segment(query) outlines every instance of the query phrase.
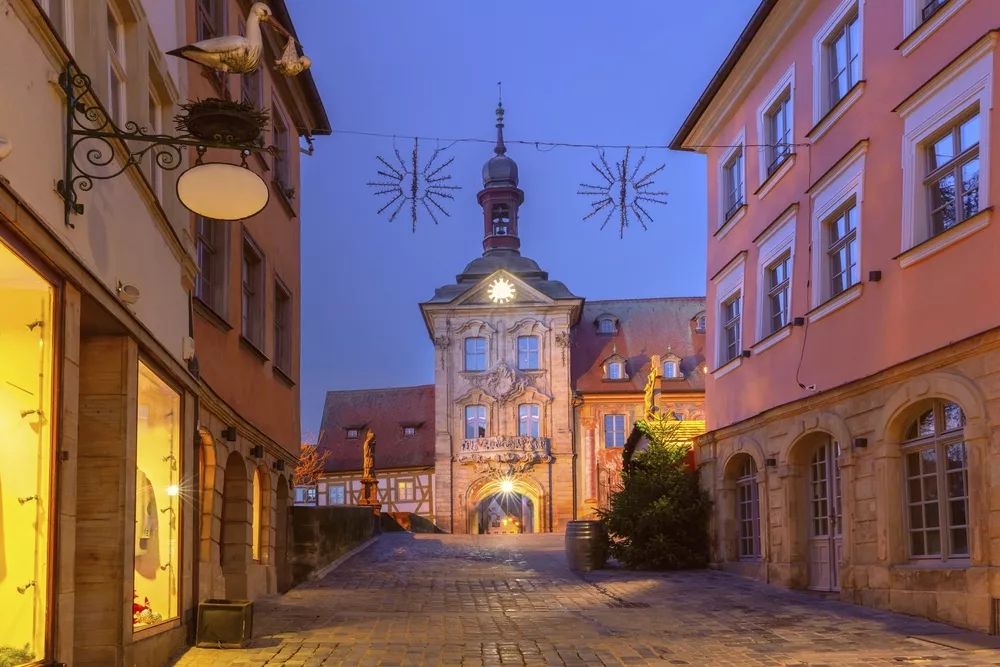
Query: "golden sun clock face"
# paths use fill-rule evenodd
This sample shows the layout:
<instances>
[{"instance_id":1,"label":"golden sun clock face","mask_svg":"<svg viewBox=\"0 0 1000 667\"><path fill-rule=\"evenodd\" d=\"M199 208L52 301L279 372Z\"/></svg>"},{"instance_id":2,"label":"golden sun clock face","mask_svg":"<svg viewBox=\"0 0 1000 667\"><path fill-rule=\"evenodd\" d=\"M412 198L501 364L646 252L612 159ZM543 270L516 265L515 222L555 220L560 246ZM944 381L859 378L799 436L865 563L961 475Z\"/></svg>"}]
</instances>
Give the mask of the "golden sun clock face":
<instances>
[{"instance_id":1,"label":"golden sun clock face","mask_svg":"<svg viewBox=\"0 0 1000 667\"><path fill-rule=\"evenodd\" d=\"M506 303L514 299L516 295L516 288L512 283L504 278L496 278L490 285L488 292L488 296L493 302L498 304L502 303Z\"/></svg>"}]
</instances>

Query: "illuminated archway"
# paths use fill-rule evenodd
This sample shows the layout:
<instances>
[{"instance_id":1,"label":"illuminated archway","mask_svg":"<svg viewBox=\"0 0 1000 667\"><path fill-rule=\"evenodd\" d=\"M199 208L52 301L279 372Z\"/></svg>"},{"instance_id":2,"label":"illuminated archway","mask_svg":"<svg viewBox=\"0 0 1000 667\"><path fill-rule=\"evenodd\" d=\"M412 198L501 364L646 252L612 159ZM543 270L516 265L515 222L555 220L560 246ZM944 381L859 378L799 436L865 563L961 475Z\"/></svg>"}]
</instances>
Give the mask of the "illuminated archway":
<instances>
[{"instance_id":1,"label":"illuminated archway","mask_svg":"<svg viewBox=\"0 0 1000 667\"><path fill-rule=\"evenodd\" d=\"M541 485L531 477L524 475L516 475L510 478L482 477L469 486L466 498L466 513L467 531L471 534L481 534L480 521L484 503L494 498L524 498L528 502L522 505L522 512L525 505L530 505L530 532L547 532L544 509L545 495ZM527 523L527 517L521 516L522 523Z\"/></svg>"}]
</instances>

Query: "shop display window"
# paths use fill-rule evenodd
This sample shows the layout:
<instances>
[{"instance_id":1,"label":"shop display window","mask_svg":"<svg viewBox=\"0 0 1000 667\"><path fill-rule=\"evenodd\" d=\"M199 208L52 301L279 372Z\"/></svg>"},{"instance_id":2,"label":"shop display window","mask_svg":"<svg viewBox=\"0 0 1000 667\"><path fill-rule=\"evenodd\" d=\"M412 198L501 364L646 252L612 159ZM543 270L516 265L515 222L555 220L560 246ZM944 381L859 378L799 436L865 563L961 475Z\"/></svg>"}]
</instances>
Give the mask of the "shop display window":
<instances>
[{"instance_id":1,"label":"shop display window","mask_svg":"<svg viewBox=\"0 0 1000 667\"><path fill-rule=\"evenodd\" d=\"M179 526L181 483L181 466L180 395L140 361L139 368L137 412L136 489L133 628L140 630L178 617L178 594L180 581Z\"/></svg>"},{"instance_id":2,"label":"shop display window","mask_svg":"<svg viewBox=\"0 0 1000 667\"><path fill-rule=\"evenodd\" d=\"M53 286L8 247L0 242L0 423L2 462L0 468L0 665L11 666L44 660L50 588L50 524L52 504L51 472L54 354L53 345L55 292Z\"/></svg>"}]
</instances>

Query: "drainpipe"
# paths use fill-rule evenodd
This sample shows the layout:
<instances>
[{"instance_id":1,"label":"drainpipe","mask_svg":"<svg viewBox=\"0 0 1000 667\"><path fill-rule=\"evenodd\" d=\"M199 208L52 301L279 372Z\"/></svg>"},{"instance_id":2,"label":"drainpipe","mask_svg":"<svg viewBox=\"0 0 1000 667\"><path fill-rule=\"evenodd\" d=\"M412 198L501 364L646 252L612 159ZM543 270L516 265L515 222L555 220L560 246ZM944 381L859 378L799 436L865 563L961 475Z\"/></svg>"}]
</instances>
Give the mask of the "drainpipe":
<instances>
[{"instance_id":1,"label":"drainpipe","mask_svg":"<svg viewBox=\"0 0 1000 667\"><path fill-rule=\"evenodd\" d=\"M194 523L195 531L193 547L192 577L193 585L192 595L194 602L188 626L188 644L195 645L197 629L197 614L200 585L200 523L202 519L200 502L201 492L200 466L195 462L192 473L192 487L191 496L195 519ZM200 418L199 413L200 403L199 394L195 392L193 406L193 418L194 426L192 435L194 439L196 462L197 460L197 448L202 446L199 428ZM196 353L188 363L188 370L194 378L200 382L200 371ZM194 340L193 315L193 294L189 291L189 336Z\"/></svg>"},{"instance_id":2,"label":"drainpipe","mask_svg":"<svg viewBox=\"0 0 1000 667\"><path fill-rule=\"evenodd\" d=\"M575 429L576 423L577 409L584 404L583 398L574 390L571 395L570 408L570 431L572 447L573 497L573 519L578 521L578 505L579 483L578 477L579 465L579 455Z\"/></svg>"}]
</instances>

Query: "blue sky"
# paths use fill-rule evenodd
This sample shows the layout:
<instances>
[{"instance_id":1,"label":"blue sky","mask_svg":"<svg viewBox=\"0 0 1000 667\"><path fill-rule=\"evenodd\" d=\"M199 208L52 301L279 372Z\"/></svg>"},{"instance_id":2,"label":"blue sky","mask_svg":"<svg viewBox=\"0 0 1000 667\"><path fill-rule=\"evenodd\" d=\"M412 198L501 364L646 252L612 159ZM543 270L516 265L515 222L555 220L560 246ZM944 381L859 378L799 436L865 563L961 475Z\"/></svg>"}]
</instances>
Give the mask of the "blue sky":
<instances>
[{"instance_id":1,"label":"blue sky","mask_svg":"<svg viewBox=\"0 0 1000 667\"><path fill-rule=\"evenodd\" d=\"M404 212L391 224L366 181L377 180L378 156L393 158L394 139L336 133L340 130L439 138L493 138L498 81L502 81L507 139L607 145L666 145L751 16L758 0L712 0L695 4L673 0L576 0L484 2L469 0L424 0L420 2L349 0L289 0L288 4L334 128L334 136L317 139L315 155L303 158L302 205L302 432L317 432L326 390L412 385L433 382L433 349L417 306L482 253L482 212L476 201L483 163L493 154L490 144L457 143L441 155L455 158L449 170L459 190L436 226L425 213L419 216L415 235ZM584 222L591 198L578 195L579 184L599 179L589 162L599 159L596 149L558 147L547 152L525 145L508 145L508 152L518 163L526 200L520 211L521 251L580 296L593 300L705 294L706 200L705 163L700 155L647 150L647 166L667 165L656 177L656 189L668 191L667 206L651 206L654 221L646 232L635 224L620 241L614 220L599 232L601 217ZM397 139L394 144L406 158L412 150L412 139ZM422 161L438 144L421 140ZM621 158L623 150L608 149L609 163Z\"/></svg>"}]
</instances>

